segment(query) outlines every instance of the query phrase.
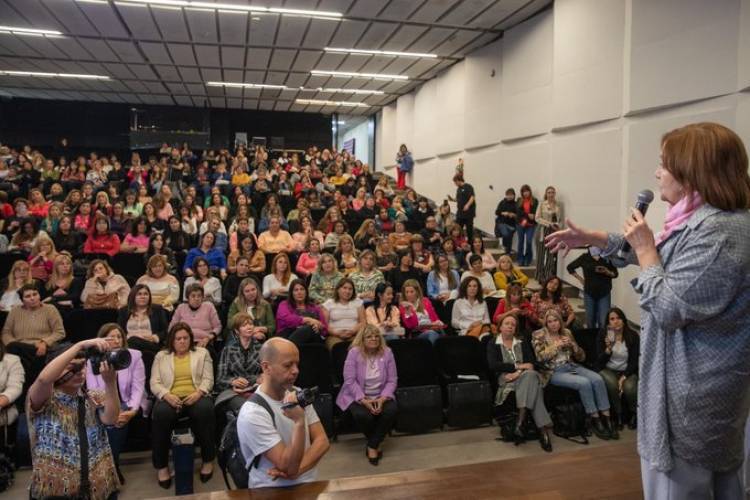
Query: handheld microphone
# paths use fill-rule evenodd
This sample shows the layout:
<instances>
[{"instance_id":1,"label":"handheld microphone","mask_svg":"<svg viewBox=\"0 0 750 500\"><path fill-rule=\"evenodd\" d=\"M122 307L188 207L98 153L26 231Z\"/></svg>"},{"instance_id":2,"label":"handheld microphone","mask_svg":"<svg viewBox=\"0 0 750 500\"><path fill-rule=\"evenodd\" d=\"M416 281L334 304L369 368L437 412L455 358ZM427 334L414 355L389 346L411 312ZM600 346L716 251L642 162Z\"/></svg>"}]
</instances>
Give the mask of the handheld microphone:
<instances>
[{"instance_id":1,"label":"handheld microphone","mask_svg":"<svg viewBox=\"0 0 750 500\"><path fill-rule=\"evenodd\" d=\"M644 217L648 209L649 205L654 199L654 193L648 189L638 192L637 200L634 207L641 212ZM624 260L631 251L631 246L626 240L617 253L617 257Z\"/></svg>"}]
</instances>

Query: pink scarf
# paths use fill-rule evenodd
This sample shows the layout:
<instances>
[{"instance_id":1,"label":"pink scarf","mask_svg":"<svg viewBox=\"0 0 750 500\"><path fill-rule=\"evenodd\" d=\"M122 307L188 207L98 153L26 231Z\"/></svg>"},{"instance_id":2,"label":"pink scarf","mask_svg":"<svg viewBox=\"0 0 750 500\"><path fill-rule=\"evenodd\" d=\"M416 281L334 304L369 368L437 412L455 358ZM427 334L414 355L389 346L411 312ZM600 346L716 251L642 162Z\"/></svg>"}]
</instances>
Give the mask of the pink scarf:
<instances>
[{"instance_id":1,"label":"pink scarf","mask_svg":"<svg viewBox=\"0 0 750 500\"><path fill-rule=\"evenodd\" d=\"M655 242L657 246L671 235L673 231L687 221L697 209L701 207L704 203L701 196L698 192L693 192L691 196L687 195L678 201L675 205L671 205L667 212L665 219L663 229L655 237Z\"/></svg>"}]
</instances>

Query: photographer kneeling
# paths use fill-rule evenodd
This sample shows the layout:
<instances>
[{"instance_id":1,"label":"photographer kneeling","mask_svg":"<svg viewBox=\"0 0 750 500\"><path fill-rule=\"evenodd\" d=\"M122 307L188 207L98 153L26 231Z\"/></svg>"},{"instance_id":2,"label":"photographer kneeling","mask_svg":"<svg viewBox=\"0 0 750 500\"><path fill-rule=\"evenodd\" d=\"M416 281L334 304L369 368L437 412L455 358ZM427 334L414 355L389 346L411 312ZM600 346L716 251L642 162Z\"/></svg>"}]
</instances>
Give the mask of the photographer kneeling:
<instances>
[{"instance_id":1,"label":"photographer kneeling","mask_svg":"<svg viewBox=\"0 0 750 500\"><path fill-rule=\"evenodd\" d=\"M329 441L312 405L302 408L297 402L297 396L293 385L298 375L299 351L293 343L280 337L274 337L265 342L260 351L260 360L264 381L255 393L267 401L267 409L252 401L243 405L237 420L238 437L242 453L249 468L249 487L283 487L316 480L317 473L316 465L329 448ZM256 463L255 457L260 457Z\"/></svg>"},{"instance_id":2,"label":"photographer kneeling","mask_svg":"<svg viewBox=\"0 0 750 500\"><path fill-rule=\"evenodd\" d=\"M97 366L105 385L103 409L97 412L97 403L81 389L85 380L85 358L97 352L102 353L110 349L110 343L102 338L95 338L52 350L47 354L46 365L28 391L27 406L33 465L30 489L30 499L80 499L103 500L116 499L120 484L118 480L105 426L116 424L120 411L115 368L111 366L99 356L92 356L100 362Z\"/></svg>"}]
</instances>

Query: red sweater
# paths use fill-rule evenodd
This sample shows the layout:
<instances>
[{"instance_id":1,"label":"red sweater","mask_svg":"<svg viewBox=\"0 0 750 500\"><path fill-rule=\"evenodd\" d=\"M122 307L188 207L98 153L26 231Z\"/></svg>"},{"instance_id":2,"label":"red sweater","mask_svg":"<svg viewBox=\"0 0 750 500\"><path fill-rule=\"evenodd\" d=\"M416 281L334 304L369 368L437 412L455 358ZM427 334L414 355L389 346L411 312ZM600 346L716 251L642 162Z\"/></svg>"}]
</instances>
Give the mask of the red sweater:
<instances>
[{"instance_id":1,"label":"red sweater","mask_svg":"<svg viewBox=\"0 0 750 500\"><path fill-rule=\"evenodd\" d=\"M120 248L120 242L119 238L116 234L102 235L97 235L89 234L84 245L83 252L86 253L101 253L113 256L119 252Z\"/></svg>"},{"instance_id":2,"label":"red sweater","mask_svg":"<svg viewBox=\"0 0 750 500\"><path fill-rule=\"evenodd\" d=\"M403 305L399 305L400 316L403 324L407 331L419 331L419 322L418 315L408 313ZM428 298L424 297L422 299L423 303L423 307L429 318L432 323L436 323L440 321L432 305L431 301Z\"/></svg>"}]
</instances>

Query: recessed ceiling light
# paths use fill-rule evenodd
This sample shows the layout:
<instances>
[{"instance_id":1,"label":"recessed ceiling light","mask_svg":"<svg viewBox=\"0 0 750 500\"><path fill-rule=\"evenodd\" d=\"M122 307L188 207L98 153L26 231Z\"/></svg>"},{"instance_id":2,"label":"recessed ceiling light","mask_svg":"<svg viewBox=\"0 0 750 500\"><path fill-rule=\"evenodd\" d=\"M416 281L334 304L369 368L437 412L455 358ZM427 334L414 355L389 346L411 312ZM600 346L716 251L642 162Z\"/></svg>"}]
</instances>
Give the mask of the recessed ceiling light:
<instances>
[{"instance_id":1,"label":"recessed ceiling light","mask_svg":"<svg viewBox=\"0 0 750 500\"><path fill-rule=\"evenodd\" d=\"M339 71L311 70L311 73L317 75L323 75L347 77L378 79L391 80L408 80L408 77L403 75L395 75L372 73L345 72Z\"/></svg>"},{"instance_id":2,"label":"recessed ceiling light","mask_svg":"<svg viewBox=\"0 0 750 500\"><path fill-rule=\"evenodd\" d=\"M376 55L398 57L430 58L438 58L436 54L425 53L407 52L391 51L373 50L338 48L326 47L324 50L328 52L347 53L358 55Z\"/></svg>"},{"instance_id":3,"label":"recessed ceiling light","mask_svg":"<svg viewBox=\"0 0 750 500\"><path fill-rule=\"evenodd\" d=\"M62 35L63 33L59 31L53 30L38 29L18 27L6 26L0 26L0 31L7 33L11 33L21 35L34 35L38 36L51 35Z\"/></svg>"},{"instance_id":4,"label":"recessed ceiling light","mask_svg":"<svg viewBox=\"0 0 750 500\"><path fill-rule=\"evenodd\" d=\"M286 89L288 88L284 85L258 84L254 83L242 83L230 82L210 81L205 83L207 86L220 87L220 86L234 88L257 88L282 89Z\"/></svg>"},{"instance_id":5,"label":"recessed ceiling light","mask_svg":"<svg viewBox=\"0 0 750 500\"><path fill-rule=\"evenodd\" d=\"M227 3L216 3L204 1L192 0L118 0L121 2L150 5L155 6L166 6L192 8L202 8L214 10L239 11L246 12L263 12L268 13L297 15L309 17L336 18L338 19L343 17L342 13L331 11L321 11L298 9L292 9L233 4Z\"/></svg>"},{"instance_id":6,"label":"recessed ceiling light","mask_svg":"<svg viewBox=\"0 0 750 500\"><path fill-rule=\"evenodd\" d=\"M25 71L0 70L0 75L11 76L24 76L50 78L72 78L81 79L104 80L111 80L109 76L86 74L58 73Z\"/></svg>"},{"instance_id":7,"label":"recessed ceiling light","mask_svg":"<svg viewBox=\"0 0 750 500\"><path fill-rule=\"evenodd\" d=\"M336 101L323 100L309 99L296 99L295 103L296 102L300 104L308 104L328 106L360 107L371 107L368 104L360 102Z\"/></svg>"},{"instance_id":8,"label":"recessed ceiling light","mask_svg":"<svg viewBox=\"0 0 750 500\"><path fill-rule=\"evenodd\" d=\"M110 3L106 0L76 0L76 1L81 3L100 4L107 5Z\"/></svg>"}]
</instances>

